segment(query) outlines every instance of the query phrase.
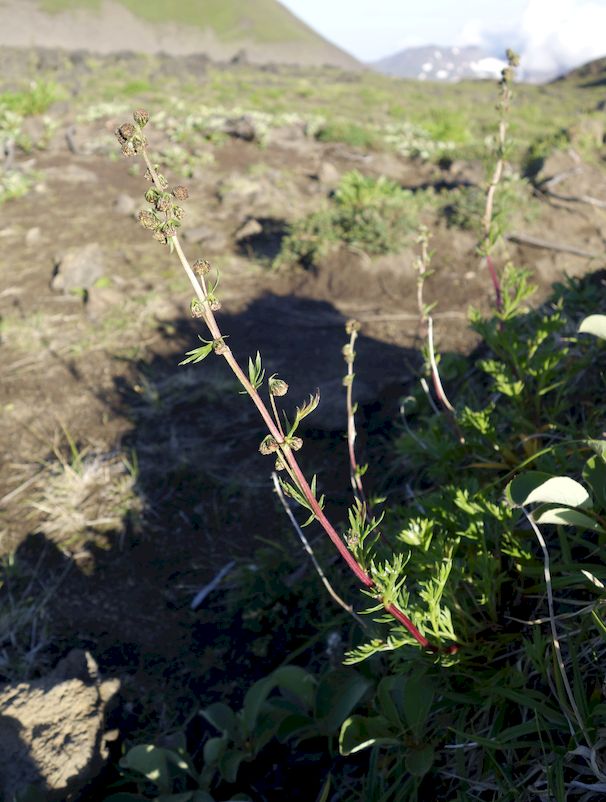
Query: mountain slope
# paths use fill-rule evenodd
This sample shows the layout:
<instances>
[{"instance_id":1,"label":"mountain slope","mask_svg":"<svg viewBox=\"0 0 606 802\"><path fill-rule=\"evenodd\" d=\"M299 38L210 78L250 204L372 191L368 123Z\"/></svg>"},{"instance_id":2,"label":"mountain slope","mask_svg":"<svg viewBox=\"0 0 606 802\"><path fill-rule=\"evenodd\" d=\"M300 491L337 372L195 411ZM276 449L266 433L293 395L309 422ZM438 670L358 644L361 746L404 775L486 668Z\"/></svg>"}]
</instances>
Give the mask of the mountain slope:
<instances>
[{"instance_id":1,"label":"mountain slope","mask_svg":"<svg viewBox=\"0 0 606 802\"><path fill-rule=\"evenodd\" d=\"M152 52L164 51L175 54L202 52L215 59L229 59L243 48L251 61L311 64L330 64L353 68L359 66L355 59L324 39L275 0L174 0L170 3L165 0L0 0L0 45L59 47L67 49L85 49L103 53L125 50Z\"/></svg>"}]
</instances>

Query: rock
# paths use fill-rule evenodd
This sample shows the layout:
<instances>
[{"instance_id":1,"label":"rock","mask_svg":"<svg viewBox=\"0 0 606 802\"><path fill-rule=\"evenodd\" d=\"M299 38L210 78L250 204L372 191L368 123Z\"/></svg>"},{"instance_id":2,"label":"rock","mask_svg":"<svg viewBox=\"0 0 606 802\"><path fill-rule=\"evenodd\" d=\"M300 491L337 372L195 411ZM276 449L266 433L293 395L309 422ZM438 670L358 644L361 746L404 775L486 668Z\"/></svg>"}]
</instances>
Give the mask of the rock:
<instances>
[{"instance_id":1,"label":"rock","mask_svg":"<svg viewBox=\"0 0 606 802\"><path fill-rule=\"evenodd\" d=\"M119 689L119 679L102 681L99 677L96 663L89 653L74 649L57 667L53 674L31 682L5 685L0 690L0 799L14 799L28 788L37 790L49 802L68 800L98 775L108 757L105 732L105 716L108 705Z\"/></svg>"},{"instance_id":2,"label":"rock","mask_svg":"<svg viewBox=\"0 0 606 802\"><path fill-rule=\"evenodd\" d=\"M105 286L101 287L93 287L89 290L86 305L86 311L89 317L93 320L103 316L109 309L124 303L124 293L112 286Z\"/></svg>"},{"instance_id":3,"label":"rock","mask_svg":"<svg viewBox=\"0 0 606 802\"><path fill-rule=\"evenodd\" d=\"M137 201L127 194L125 193L120 193L113 204L113 208L116 213L123 216L128 216L133 214L137 206Z\"/></svg>"},{"instance_id":4,"label":"rock","mask_svg":"<svg viewBox=\"0 0 606 802\"><path fill-rule=\"evenodd\" d=\"M57 261L51 284L51 289L64 292L66 294L79 289L90 289L105 273L105 261L102 250L98 243L91 243L84 246L78 246L68 249Z\"/></svg>"},{"instance_id":5,"label":"rock","mask_svg":"<svg viewBox=\"0 0 606 802\"><path fill-rule=\"evenodd\" d=\"M236 242L249 238L262 233L263 228L259 221L253 218L251 218L244 223L236 232L235 237Z\"/></svg>"},{"instance_id":6,"label":"rock","mask_svg":"<svg viewBox=\"0 0 606 802\"><path fill-rule=\"evenodd\" d=\"M253 121L245 115L239 118L227 119L223 127L223 132L232 137L246 141L253 142L257 137L257 131Z\"/></svg>"},{"instance_id":7,"label":"rock","mask_svg":"<svg viewBox=\"0 0 606 802\"><path fill-rule=\"evenodd\" d=\"M205 248L217 252L222 251L228 248L228 241L226 237L221 231L213 229L207 226L200 226L183 230L183 237L186 242L193 244L203 244Z\"/></svg>"},{"instance_id":8,"label":"rock","mask_svg":"<svg viewBox=\"0 0 606 802\"><path fill-rule=\"evenodd\" d=\"M40 227L36 226L35 227L29 228L25 235L25 243L27 247L32 247L36 245L40 242L41 238L41 231Z\"/></svg>"},{"instance_id":9,"label":"rock","mask_svg":"<svg viewBox=\"0 0 606 802\"><path fill-rule=\"evenodd\" d=\"M324 160L321 164L316 177L320 184L325 188L331 190L336 189L340 181L340 174L336 167L330 162Z\"/></svg>"}]
</instances>

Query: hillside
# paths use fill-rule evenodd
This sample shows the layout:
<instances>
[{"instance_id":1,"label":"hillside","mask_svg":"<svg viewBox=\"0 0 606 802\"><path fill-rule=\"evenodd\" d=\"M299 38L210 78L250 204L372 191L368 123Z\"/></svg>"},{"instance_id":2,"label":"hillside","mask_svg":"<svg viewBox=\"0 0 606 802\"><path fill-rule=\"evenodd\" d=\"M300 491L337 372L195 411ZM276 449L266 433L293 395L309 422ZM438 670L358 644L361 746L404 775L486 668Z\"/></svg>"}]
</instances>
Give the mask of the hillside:
<instances>
[{"instance_id":1,"label":"hillside","mask_svg":"<svg viewBox=\"0 0 606 802\"><path fill-rule=\"evenodd\" d=\"M358 66L356 60L320 36L275 0L206 0L202 3L191 0L179 0L170 4L156 0L5 0L0 0L0 44L16 47L51 47L75 50L84 47L94 52L107 53L127 50L152 53L162 51L171 54L203 53L215 60L229 60L244 49L248 59L254 62L271 62L316 65L327 64L351 68Z\"/></svg>"}]
</instances>

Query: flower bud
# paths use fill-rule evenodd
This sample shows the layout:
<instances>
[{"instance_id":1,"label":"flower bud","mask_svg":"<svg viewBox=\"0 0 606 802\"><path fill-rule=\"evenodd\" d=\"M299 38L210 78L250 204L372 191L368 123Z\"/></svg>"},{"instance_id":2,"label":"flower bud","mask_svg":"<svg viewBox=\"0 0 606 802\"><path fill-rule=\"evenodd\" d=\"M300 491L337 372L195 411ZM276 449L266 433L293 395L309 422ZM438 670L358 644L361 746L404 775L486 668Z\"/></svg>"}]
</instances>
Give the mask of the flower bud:
<instances>
[{"instance_id":1,"label":"flower bud","mask_svg":"<svg viewBox=\"0 0 606 802\"><path fill-rule=\"evenodd\" d=\"M214 312L221 310L221 303L217 297L212 294L207 295L207 300L210 310Z\"/></svg>"},{"instance_id":2,"label":"flower bud","mask_svg":"<svg viewBox=\"0 0 606 802\"><path fill-rule=\"evenodd\" d=\"M149 120L149 114L146 110L142 109L138 109L133 112L133 118L136 123L141 127L145 126Z\"/></svg>"},{"instance_id":3,"label":"flower bud","mask_svg":"<svg viewBox=\"0 0 606 802\"><path fill-rule=\"evenodd\" d=\"M172 193L175 198L180 201L184 201L188 199L189 195L188 189L184 186L180 185L174 188Z\"/></svg>"},{"instance_id":4,"label":"flower bud","mask_svg":"<svg viewBox=\"0 0 606 802\"><path fill-rule=\"evenodd\" d=\"M264 455L268 455L277 451L278 449L278 443L272 435L267 435L262 441L259 447L260 453Z\"/></svg>"},{"instance_id":5,"label":"flower bud","mask_svg":"<svg viewBox=\"0 0 606 802\"><path fill-rule=\"evenodd\" d=\"M166 244L167 240L166 235L160 230L155 230L153 234L153 238L160 242L164 244Z\"/></svg>"},{"instance_id":6,"label":"flower bud","mask_svg":"<svg viewBox=\"0 0 606 802\"><path fill-rule=\"evenodd\" d=\"M269 391L272 396L284 396L288 391L288 384L284 380L272 377L269 378L268 384L269 386Z\"/></svg>"},{"instance_id":7,"label":"flower bud","mask_svg":"<svg viewBox=\"0 0 606 802\"><path fill-rule=\"evenodd\" d=\"M158 192L155 188L151 187L146 192L144 197L148 203L155 204L159 196Z\"/></svg>"},{"instance_id":8,"label":"flower bud","mask_svg":"<svg viewBox=\"0 0 606 802\"><path fill-rule=\"evenodd\" d=\"M151 212L147 210L143 210L139 212L138 218L141 225L146 229L151 230L155 229L158 223L156 216Z\"/></svg>"},{"instance_id":9,"label":"flower bud","mask_svg":"<svg viewBox=\"0 0 606 802\"><path fill-rule=\"evenodd\" d=\"M125 142L129 140L133 137L136 132L135 126L131 123L123 123L118 129L116 133L117 137Z\"/></svg>"},{"instance_id":10,"label":"flower bud","mask_svg":"<svg viewBox=\"0 0 606 802\"><path fill-rule=\"evenodd\" d=\"M190 304L190 312L193 318L204 318L204 309L203 305L198 298L193 298Z\"/></svg>"},{"instance_id":11,"label":"flower bud","mask_svg":"<svg viewBox=\"0 0 606 802\"><path fill-rule=\"evenodd\" d=\"M303 444L303 439L297 436L292 436L294 437L289 438L287 442L293 451L298 451L302 448Z\"/></svg>"},{"instance_id":12,"label":"flower bud","mask_svg":"<svg viewBox=\"0 0 606 802\"><path fill-rule=\"evenodd\" d=\"M355 358L355 353L353 349L349 343L342 348L342 352L344 359L347 364L352 364Z\"/></svg>"},{"instance_id":13,"label":"flower bud","mask_svg":"<svg viewBox=\"0 0 606 802\"><path fill-rule=\"evenodd\" d=\"M159 211L164 213L169 211L171 207L171 203L170 199L164 196L159 196L156 201L156 209Z\"/></svg>"},{"instance_id":14,"label":"flower bud","mask_svg":"<svg viewBox=\"0 0 606 802\"><path fill-rule=\"evenodd\" d=\"M199 259L193 263L193 271L196 276L200 278L206 275L211 271L211 265L207 260Z\"/></svg>"},{"instance_id":15,"label":"flower bud","mask_svg":"<svg viewBox=\"0 0 606 802\"><path fill-rule=\"evenodd\" d=\"M361 329L361 324L356 319L351 319L346 322L345 329L346 333L350 336L353 332L357 332Z\"/></svg>"},{"instance_id":16,"label":"flower bud","mask_svg":"<svg viewBox=\"0 0 606 802\"><path fill-rule=\"evenodd\" d=\"M278 455L275 462L275 466L274 466L276 471L282 471L286 469L286 465L284 461L281 456L282 455Z\"/></svg>"}]
</instances>

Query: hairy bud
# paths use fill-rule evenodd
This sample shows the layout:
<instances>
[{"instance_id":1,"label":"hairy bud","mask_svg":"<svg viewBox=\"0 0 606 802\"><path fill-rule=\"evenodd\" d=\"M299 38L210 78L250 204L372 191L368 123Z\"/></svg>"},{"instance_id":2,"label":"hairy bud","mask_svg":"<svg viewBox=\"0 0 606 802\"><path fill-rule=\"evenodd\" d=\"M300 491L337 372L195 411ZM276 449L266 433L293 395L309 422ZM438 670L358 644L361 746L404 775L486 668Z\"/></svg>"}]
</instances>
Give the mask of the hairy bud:
<instances>
[{"instance_id":1,"label":"hairy bud","mask_svg":"<svg viewBox=\"0 0 606 802\"><path fill-rule=\"evenodd\" d=\"M145 126L149 120L149 114L146 110L142 109L138 109L133 112L133 118L137 125L141 127Z\"/></svg>"},{"instance_id":2,"label":"hairy bud","mask_svg":"<svg viewBox=\"0 0 606 802\"><path fill-rule=\"evenodd\" d=\"M217 355L221 355L227 352L228 348L222 337L218 339L213 341L213 350Z\"/></svg>"},{"instance_id":3,"label":"hairy bud","mask_svg":"<svg viewBox=\"0 0 606 802\"><path fill-rule=\"evenodd\" d=\"M303 444L303 439L297 436L295 436L288 439L288 444L293 451L298 451L302 448Z\"/></svg>"},{"instance_id":4,"label":"hairy bud","mask_svg":"<svg viewBox=\"0 0 606 802\"><path fill-rule=\"evenodd\" d=\"M286 469L286 465L283 459L279 454L275 462L275 466L274 466L276 471L282 471Z\"/></svg>"},{"instance_id":5,"label":"hairy bud","mask_svg":"<svg viewBox=\"0 0 606 802\"><path fill-rule=\"evenodd\" d=\"M287 383L284 380L271 376L268 382L269 387L269 391L272 396L283 396L287 393L289 388Z\"/></svg>"},{"instance_id":6,"label":"hairy bud","mask_svg":"<svg viewBox=\"0 0 606 802\"><path fill-rule=\"evenodd\" d=\"M193 318L204 318L204 309L203 305L198 298L193 298L190 304L190 312Z\"/></svg>"},{"instance_id":7,"label":"hairy bud","mask_svg":"<svg viewBox=\"0 0 606 802\"><path fill-rule=\"evenodd\" d=\"M361 329L361 324L356 319L351 319L346 322L345 329L346 333L350 336L353 332L357 332Z\"/></svg>"},{"instance_id":8,"label":"hairy bud","mask_svg":"<svg viewBox=\"0 0 606 802\"><path fill-rule=\"evenodd\" d=\"M116 132L116 136L124 142L128 141L133 137L136 132L135 126L131 123L124 123L118 128Z\"/></svg>"},{"instance_id":9,"label":"hairy bud","mask_svg":"<svg viewBox=\"0 0 606 802\"><path fill-rule=\"evenodd\" d=\"M259 447L260 454L267 455L274 453L278 450L278 443L272 435L267 435L262 441Z\"/></svg>"},{"instance_id":10,"label":"hairy bud","mask_svg":"<svg viewBox=\"0 0 606 802\"><path fill-rule=\"evenodd\" d=\"M157 227L158 221L155 215L151 211L143 210L139 212L138 218L140 223L145 229L153 230Z\"/></svg>"},{"instance_id":11,"label":"hairy bud","mask_svg":"<svg viewBox=\"0 0 606 802\"><path fill-rule=\"evenodd\" d=\"M199 278L203 277L211 271L211 265L207 260L199 259L193 263L193 271L195 275Z\"/></svg>"},{"instance_id":12,"label":"hairy bud","mask_svg":"<svg viewBox=\"0 0 606 802\"><path fill-rule=\"evenodd\" d=\"M217 297L212 294L207 295L207 300L209 307L213 312L221 310L221 303Z\"/></svg>"},{"instance_id":13,"label":"hairy bud","mask_svg":"<svg viewBox=\"0 0 606 802\"><path fill-rule=\"evenodd\" d=\"M175 198L180 201L184 201L188 199L189 195L188 189L184 186L180 185L174 188L172 193Z\"/></svg>"}]
</instances>

